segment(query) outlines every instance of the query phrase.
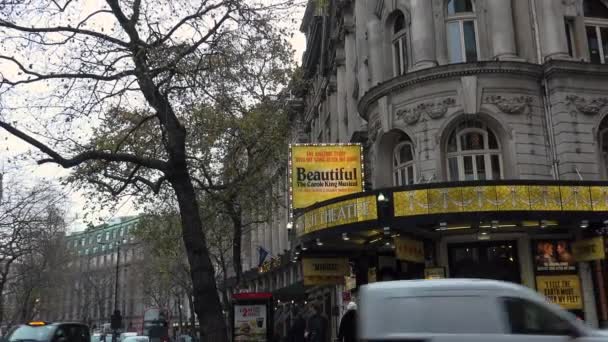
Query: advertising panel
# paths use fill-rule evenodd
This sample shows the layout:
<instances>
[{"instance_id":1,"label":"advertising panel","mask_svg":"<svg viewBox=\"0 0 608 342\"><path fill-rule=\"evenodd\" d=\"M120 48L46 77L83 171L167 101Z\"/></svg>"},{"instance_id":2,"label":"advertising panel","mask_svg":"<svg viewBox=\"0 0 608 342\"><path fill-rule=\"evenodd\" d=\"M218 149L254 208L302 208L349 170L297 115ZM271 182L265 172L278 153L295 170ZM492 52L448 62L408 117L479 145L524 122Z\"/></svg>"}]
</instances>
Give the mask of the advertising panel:
<instances>
[{"instance_id":1,"label":"advertising panel","mask_svg":"<svg viewBox=\"0 0 608 342\"><path fill-rule=\"evenodd\" d=\"M570 241L566 240L538 240L533 242L535 267L536 273L548 273L571 272L576 271L576 263L571 250Z\"/></svg>"},{"instance_id":2,"label":"advertising panel","mask_svg":"<svg viewBox=\"0 0 608 342\"><path fill-rule=\"evenodd\" d=\"M304 144L290 144L289 165L291 204L293 209L302 209L319 202L349 194L363 191L363 171L362 148L360 144L322 144L318 145Z\"/></svg>"},{"instance_id":3,"label":"advertising panel","mask_svg":"<svg viewBox=\"0 0 608 342\"><path fill-rule=\"evenodd\" d=\"M243 305L237 305L234 306L234 319L235 341L242 342L267 342L267 306L263 304Z\"/></svg>"},{"instance_id":4,"label":"advertising panel","mask_svg":"<svg viewBox=\"0 0 608 342\"><path fill-rule=\"evenodd\" d=\"M598 260L602 260L605 259L605 250L603 237L599 236L594 238L582 240L577 241L572 244L572 248L574 259L578 262Z\"/></svg>"},{"instance_id":5,"label":"advertising panel","mask_svg":"<svg viewBox=\"0 0 608 342\"><path fill-rule=\"evenodd\" d=\"M574 310L583 309L582 295L580 281L578 275L559 275L557 276L537 276L536 279L537 288L538 292L542 294L550 301L568 310Z\"/></svg>"},{"instance_id":6,"label":"advertising panel","mask_svg":"<svg viewBox=\"0 0 608 342\"><path fill-rule=\"evenodd\" d=\"M398 260L414 262L419 263L425 263L424 247L421 241L414 240L406 238L401 237L395 239L395 248L396 256Z\"/></svg>"},{"instance_id":7,"label":"advertising panel","mask_svg":"<svg viewBox=\"0 0 608 342\"><path fill-rule=\"evenodd\" d=\"M303 258L302 261L304 285L308 286L315 285L329 285L344 284L346 275L347 277L350 273L350 266L347 258Z\"/></svg>"}]
</instances>

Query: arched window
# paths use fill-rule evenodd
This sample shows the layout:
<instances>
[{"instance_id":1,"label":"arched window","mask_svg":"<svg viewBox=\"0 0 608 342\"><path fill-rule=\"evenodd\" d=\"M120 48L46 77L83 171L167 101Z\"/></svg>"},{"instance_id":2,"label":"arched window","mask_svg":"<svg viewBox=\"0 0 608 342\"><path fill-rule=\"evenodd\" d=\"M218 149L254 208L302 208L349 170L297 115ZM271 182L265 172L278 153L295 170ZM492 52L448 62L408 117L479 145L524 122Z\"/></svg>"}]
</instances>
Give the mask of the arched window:
<instances>
[{"instance_id":1,"label":"arched window","mask_svg":"<svg viewBox=\"0 0 608 342\"><path fill-rule=\"evenodd\" d=\"M496 136L483 122L476 120L466 120L450 133L447 143L447 156L448 178L451 181L485 180L500 179L503 177L503 171L500 145Z\"/></svg>"},{"instance_id":2,"label":"arched window","mask_svg":"<svg viewBox=\"0 0 608 342\"><path fill-rule=\"evenodd\" d=\"M447 0L447 11L446 15L448 55L450 63L474 62L478 60L478 42L476 26L476 15L474 5L472 0Z\"/></svg>"},{"instance_id":3,"label":"arched window","mask_svg":"<svg viewBox=\"0 0 608 342\"><path fill-rule=\"evenodd\" d=\"M406 73L408 66L408 58L406 34L406 23L404 15L399 10L394 20L392 36L392 42L393 64L394 76L398 76Z\"/></svg>"},{"instance_id":4,"label":"arched window","mask_svg":"<svg viewBox=\"0 0 608 342\"><path fill-rule=\"evenodd\" d=\"M608 177L608 116L603 121L599 128L599 142L601 157L601 162L602 168L601 172L603 172L603 177Z\"/></svg>"},{"instance_id":5,"label":"arched window","mask_svg":"<svg viewBox=\"0 0 608 342\"><path fill-rule=\"evenodd\" d=\"M405 141L396 145L393 152L393 184L396 186L408 185L416 183L416 176L414 152L413 146L410 141Z\"/></svg>"},{"instance_id":6,"label":"arched window","mask_svg":"<svg viewBox=\"0 0 608 342\"><path fill-rule=\"evenodd\" d=\"M583 11L585 18L585 25L588 44L590 62L593 63L602 64L607 63L608 59L608 7L600 0L585 0L583 4Z\"/></svg>"}]
</instances>

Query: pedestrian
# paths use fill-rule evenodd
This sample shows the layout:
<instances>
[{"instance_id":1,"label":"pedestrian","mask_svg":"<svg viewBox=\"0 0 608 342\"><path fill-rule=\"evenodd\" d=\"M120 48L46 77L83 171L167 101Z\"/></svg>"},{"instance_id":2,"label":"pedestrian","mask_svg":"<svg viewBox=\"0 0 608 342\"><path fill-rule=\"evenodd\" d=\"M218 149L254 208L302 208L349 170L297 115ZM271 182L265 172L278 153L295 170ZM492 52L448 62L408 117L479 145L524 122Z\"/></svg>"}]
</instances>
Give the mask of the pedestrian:
<instances>
[{"instance_id":1,"label":"pedestrian","mask_svg":"<svg viewBox=\"0 0 608 342\"><path fill-rule=\"evenodd\" d=\"M347 306L347 310L341 319L339 328L338 339L341 342L355 342L357 333L357 304L353 302L349 302Z\"/></svg>"},{"instance_id":2,"label":"pedestrian","mask_svg":"<svg viewBox=\"0 0 608 342\"><path fill-rule=\"evenodd\" d=\"M321 305L317 303L312 305L313 312L312 316L308 319L307 328L307 342L329 342L328 333L328 320L322 313Z\"/></svg>"},{"instance_id":3,"label":"pedestrian","mask_svg":"<svg viewBox=\"0 0 608 342\"><path fill-rule=\"evenodd\" d=\"M305 342L306 322L300 309L296 307L292 312L293 319L291 327L289 329L287 336L287 342Z\"/></svg>"}]
</instances>

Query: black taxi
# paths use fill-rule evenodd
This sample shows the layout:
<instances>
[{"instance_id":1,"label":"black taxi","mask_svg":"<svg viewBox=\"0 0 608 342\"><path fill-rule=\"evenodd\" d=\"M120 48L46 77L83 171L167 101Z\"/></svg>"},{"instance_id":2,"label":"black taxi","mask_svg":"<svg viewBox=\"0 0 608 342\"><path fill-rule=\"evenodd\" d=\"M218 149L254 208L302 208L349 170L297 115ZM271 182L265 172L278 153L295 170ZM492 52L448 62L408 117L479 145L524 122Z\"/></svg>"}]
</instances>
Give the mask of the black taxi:
<instances>
[{"instance_id":1,"label":"black taxi","mask_svg":"<svg viewBox=\"0 0 608 342\"><path fill-rule=\"evenodd\" d=\"M90 335L88 326L80 323L52 322L34 321L14 327L2 340L2 342L90 342Z\"/></svg>"}]
</instances>

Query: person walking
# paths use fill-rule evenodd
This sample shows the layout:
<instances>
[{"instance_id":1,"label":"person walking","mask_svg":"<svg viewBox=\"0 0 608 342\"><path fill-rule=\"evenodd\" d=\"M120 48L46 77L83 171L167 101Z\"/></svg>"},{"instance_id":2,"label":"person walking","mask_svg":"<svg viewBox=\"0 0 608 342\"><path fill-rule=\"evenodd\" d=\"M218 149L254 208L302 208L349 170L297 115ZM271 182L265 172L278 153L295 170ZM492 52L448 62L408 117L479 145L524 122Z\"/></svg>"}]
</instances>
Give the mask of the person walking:
<instances>
[{"instance_id":1,"label":"person walking","mask_svg":"<svg viewBox=\"0 0 608 342\"><path fill-rule=\"evenodd\" d=\"M338 339L341 342L355 342L357 333L357 304L353 302L349 302L347 305L347 310L341 319L339 328Z\"/></svg>"},{"instance_id":2,"label":"person walking","mask_svg":"<svg viewBox=\"0 0 608 342\"><path fill-rule=\"evenodd\" d=\"M292 312L293 316L293 322L288 332L287 337L287 342L305 342L306 321L305 320L300 309L295 307Z\"/></svg>"},{"instance_id":3,"label":"person walking","mask_svg":"<svg viewBox=\"0 0 608 342\"><path fill-rule=\"evenodd\" d=\"M307 342L329 342L328 335L328 322L327 318L323 316L322 311L320 304L313 304L313 314L309 319L307 325Z\"/></svg>"}]
</instances>

